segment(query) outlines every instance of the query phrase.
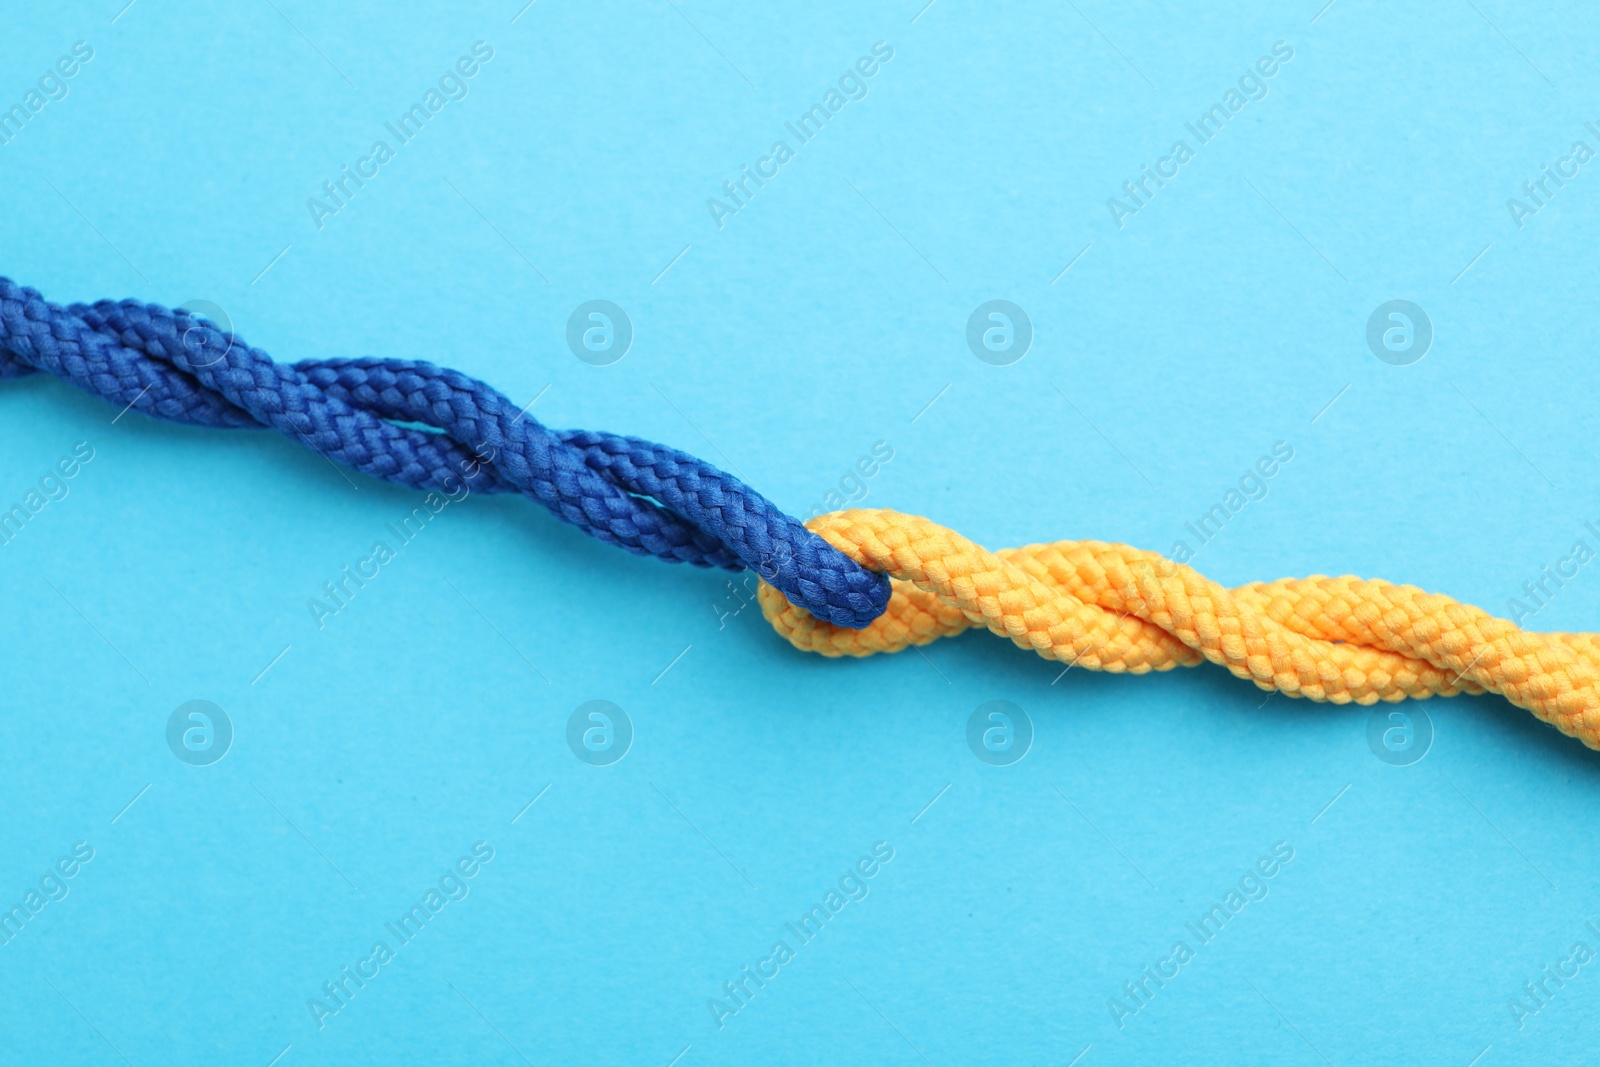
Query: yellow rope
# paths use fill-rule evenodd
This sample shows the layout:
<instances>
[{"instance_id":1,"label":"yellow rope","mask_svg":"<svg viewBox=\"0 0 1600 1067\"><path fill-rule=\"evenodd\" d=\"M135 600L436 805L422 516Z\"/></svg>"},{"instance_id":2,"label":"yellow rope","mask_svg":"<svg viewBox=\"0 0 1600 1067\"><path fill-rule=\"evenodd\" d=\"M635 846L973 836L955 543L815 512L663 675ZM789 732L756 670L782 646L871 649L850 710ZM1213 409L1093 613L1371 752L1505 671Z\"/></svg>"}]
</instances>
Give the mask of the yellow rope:
<instances>
[{"instance_id":1,"label":"yellow rope","mask_svg":"<svg viewBox=\"0 0 1600 1067\"><path fill-rule=\"evenodd\" d=\"M1533 633L1448 597L1377 580L1315 576L1224 588L1189 567L1131 546L1093 541L1065 541L992 552L927 519L884 509L854 509L817 516L806 525L863 566L892 576L893 594L888 610L861 631L834 626L793 605L764 581L758 590L763 613L778 632L800 649L837 657L892 652L982 626L1046 658L1089 669L1136 673L1196 665L1204 658L1265 689L1321 701L1362 704L1478 692L1495 692L1592 748L1600 748L1600 634Z\"/></svg>"}]
</instances>

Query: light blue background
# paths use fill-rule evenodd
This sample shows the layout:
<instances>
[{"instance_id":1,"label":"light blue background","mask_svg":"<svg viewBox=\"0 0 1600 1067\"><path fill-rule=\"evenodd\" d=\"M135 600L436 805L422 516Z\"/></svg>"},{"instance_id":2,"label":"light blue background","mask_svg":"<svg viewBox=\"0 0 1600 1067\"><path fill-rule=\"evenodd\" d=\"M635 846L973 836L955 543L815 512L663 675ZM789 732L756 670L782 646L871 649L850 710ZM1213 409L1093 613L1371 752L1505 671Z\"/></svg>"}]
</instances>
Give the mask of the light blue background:
<instances>
[{"instance_id":1,"label":"light blue background","mask_svg":"<svg viewBox=\"0 0 1600 1067\"><path fill-rule=\"evenodd\" d=\"M1519 1024L1507 1001L1581 939L1598 950L1600 757L1495 697L1429 702L1433 750L1409 768L1380 763L1366 743L1369 710L1272 698L1212 667L1133 679L1061 669L982 633L893 657L842 663L795 653L750 609L720 621L729 577L618 553L519 499L477 498L447 511L320 633L305 602L419 502L418 494L338 472L291 440L162 425L39 377L0 387L0 501L8 507L79 440L96 458L0 555L6 674L0 697L0 903L8 907L80 839L96 856L0 955L0 1061L98 1064L597 1063L1150 1063L1571 1062L1594 1048L1600 963ZM1131 3L733 4L707 0L359 5L74 1L6 11L0 104L9 107L78 39L96 56L0 155L0 271L60 302L120 297L220 305L243 337L284 360L369 354L435 360L489 380L550 425L605 428L665 441L731 467L785 508L805 514L877 440L895 449L864 502L928 515L990 546L1093 537L1164 550L1280 439L1295 457L1195 561L1221 582L1346 572L1410 582L1496 611L1600 519L1596 457L1598 162L1518 229L1505 202L1600 120L1596 15L1580 3ZM479 39L496 55L453 102L320 232L304 204ZM496 854L455 902L319 1032L305 1004L480 839ZM878 840L896 849L869 889L719 1031L706 1005ZM1294 60L1121 231L1105 204L1280 39ZM895 58L720 231L705 203L881 39ZM1295 859L1121 1030L1106 1004L1279 841ZM994 698L1025 707L1038 736L1020 764L986 767L965 746L966 717ZM638 734L621 763L587 767L565 745L567 715L596 697L624 706ZM623 305L637 333L625 360L595 368L566 350L566 316L595 297ZM191 768L166 748L167 716L191 698L225 707L238 733L225 760ZM1020 363L988 366L965 346L967 315L993 297L1025 307L1037 337ZM1390 367L1366 348L1367 315L1395 297L1424 307L1436 337L1421 363ZM1591 564L1527 625L1539 629L1600 629L1600 572Z\"/></svg>"}]
</instances>

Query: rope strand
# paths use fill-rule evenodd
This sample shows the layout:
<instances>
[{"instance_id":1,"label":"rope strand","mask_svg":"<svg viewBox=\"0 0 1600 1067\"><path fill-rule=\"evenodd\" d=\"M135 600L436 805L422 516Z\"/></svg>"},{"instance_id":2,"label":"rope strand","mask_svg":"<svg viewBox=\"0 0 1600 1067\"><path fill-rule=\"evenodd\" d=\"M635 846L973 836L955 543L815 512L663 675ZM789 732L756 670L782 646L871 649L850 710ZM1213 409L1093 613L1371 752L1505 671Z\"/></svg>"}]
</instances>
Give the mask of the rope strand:
<instances>
[{"instance_id":1,"label":"rope strand","mask_svg":"<svg viewBox=\"0 0 1600 1067\"><path fill-rule=\"evenodd\" d=\"M1187 566L1127 545L1069 540L992 552L924 518L887 510L849 510L819 516L804 527L733 476L676 449L636 438L583 430L550 431L485 382L420 360L334 359L282 364L187 311L128 301L61 307L0 277L0 380L46 371L116 405L172 421L219 428L269 427L352 469L412 488L446 490L467 480L480 492L519 492L603 542L679 563L758 571L763 615L796 647L828 656L863 656L921 645L980 626L1067 666L1135 674L1214 662L1263 689L1320 701L1361 704L1493 691L1592 748L1600 748L1600 634L1532 633L1451 598L1381 581L1317 576L1224 588Z\"/></svg>"},{"instance_id":2,"label":"rope strand","mask_svg":"<svg viewBox=\"0 0 1600 1067\"><path fill-rule=\"evenodd\" d=\"M586 431L552 432L482 381L425 362L352 359L283 364L187 311L130 301L61 306L0 277L0 379L46 371L122 408L131 408L171 421L221 428L270 427L344 466L411 488L449 490L465 477L481 492L520 492L597 539L639 553L700 566L756 570L797 602L839 626L862 626L881 613L889 598L888 582L844 556L733 476L678 450L636 438ZM439 432L427 432L397 422L426 424Z\"/></svg>"},{"instance_id":3,"label":"rope strand","mask_svg":"<svg viewBox=\"0 0 1600 1067\"><path fill-rule=\"evenodd\" d=\"M1600 748L1600 634L1530 633L1477 608L1414 587L1352 577L1287 579L1228 589L1154 552L1098 541L1065 541L992 552L924 518L884 509L834 512L811 520L810 527L862 565L891 575L894 592L887 611L865 628L845 630L815 618L764 584L757 592L765 618L797 648L830 656L865 656L929 643L980 626L1050 660L1094 670L1141 673L1212 661L1261 688L1311 700L1362 704L1492 691L1592 748Z\"/></svg>"}]
</instances>

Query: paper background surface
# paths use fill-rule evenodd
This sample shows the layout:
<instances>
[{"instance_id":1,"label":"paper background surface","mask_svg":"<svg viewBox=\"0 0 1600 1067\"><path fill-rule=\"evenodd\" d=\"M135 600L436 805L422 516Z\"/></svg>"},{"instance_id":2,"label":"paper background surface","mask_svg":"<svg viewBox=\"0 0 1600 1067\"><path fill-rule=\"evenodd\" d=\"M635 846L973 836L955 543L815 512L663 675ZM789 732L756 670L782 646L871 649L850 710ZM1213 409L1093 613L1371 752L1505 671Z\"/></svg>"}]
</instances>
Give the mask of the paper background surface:
<instances>
[{"instance_id":1,"label":"paper background surface","mask_svg":"<svg viewBox=\"0 0 1600 1067\"><path fill-rule=\"evenodd\" d=\"M0 905L16 903L79 840L95 855L0 953L0 1060L19 1063L679 1063L1509 1063L1573 1061L1593 1048L1598 962L1521 1017L1508 1002L1595 935L1600 757L1495 697L1401 706L1432 723L1432 750L1410 767L1382 763L1367 744L1370 711L1266 696L1214 666L1138 678L1069 672L983 633L858 663L797 654L728 592L730 576L633 557L590 539L523 499L474 497L448 509L319 631L306 603L421 501L419 494L350 475L275 433L172 427L39 377L0 384L0 503L9 508L80 441L95 457L0 553L6 674L0 706ZM550 426L603 428L664 441L729 467L790 512L806 515L878 441L893 447L862 502L930 516L990 547L1092 537L1166 551L1278 441L1294 454L1194 560L1219 582L1352 573L1414 583L1498 613L1596 524L1597 160L1518 226L1505 202L1582 140L1599 151L1594 11L1581 4L1126 4L740 5L687 1L322 5L295 0L218 5L116 1L17 7L0 42L0 105L11 107L78 40L95 54L0 152L0 271L62 303L111 297L220 306L243 338L283 360L364 355L430 359L490 381ZM319 230L306 204L481 39L494 59ZM879 841L895 851L852 902L719 1029L708 1005ZM308 1005L480 840L495 858L320 1029ZM188 700L214 701L233 722L232 750L214 766L186 766L167 748L167 719ZM566 744L567 717L594 698L625 708L636 735L620 763L589 767ZM625 308L635 339L619 363L594 367L566 348L567 316L593 298ZM989 767L966 746L967 718L991 699L1023 707L1036 735L1020 763ZM1021 361L996 367L967 349L967 317L991 298L1025 308L1035 336ZM1434 337L1422 361L1394 367L1368 351L1367 317L1394 298L1425 309ZM1600 630L1600 563L1587 564L1525 626ZM1204 946L1185 931L1281 841L1294 857ZM785 130L881 40L894 54L806 145ZM1278 43L1294 54L1204 147L1186 129ZM795 155L719 230L706 203L781 138ZM1181 138L1196 152L1119 230L1106 203ZM1195 957L1119 1026L1109 1002L1182 939Z\"/></svg>"}]
</instances>

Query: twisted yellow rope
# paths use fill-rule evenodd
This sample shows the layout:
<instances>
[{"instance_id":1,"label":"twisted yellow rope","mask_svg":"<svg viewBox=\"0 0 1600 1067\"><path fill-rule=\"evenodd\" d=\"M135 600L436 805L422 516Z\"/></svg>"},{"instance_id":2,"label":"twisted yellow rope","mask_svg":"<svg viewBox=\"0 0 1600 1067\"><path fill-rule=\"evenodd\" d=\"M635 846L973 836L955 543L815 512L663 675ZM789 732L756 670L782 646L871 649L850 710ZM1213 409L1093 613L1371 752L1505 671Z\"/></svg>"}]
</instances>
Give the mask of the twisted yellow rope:
<instances>
[{"instance_id":1,"label":"twisted yellow rope","mask_svg":"<svg viewBox=\"0 0 1600 1067\"><path fill-rule=\"evenodd\" d=\"M1351 577L1285 579L1228 589L1157 553L1097 541L1065 541L992 552L927 519L884 509L855 509L818 516L806 525L864 567L891 575L893 594L887 611L862 630L847 629L819 620L762 581L758 595L766 619L797 648L832 656L894 652L981 626L1047 658L1089 669L1136 673L1215 662L1262 688L1313 700L1361 704L1467 693L1495 692L1592 748L1600 748L1600 634L1532 633L1469 605L1413 587Z\"/></svg>"}]
</instances>

